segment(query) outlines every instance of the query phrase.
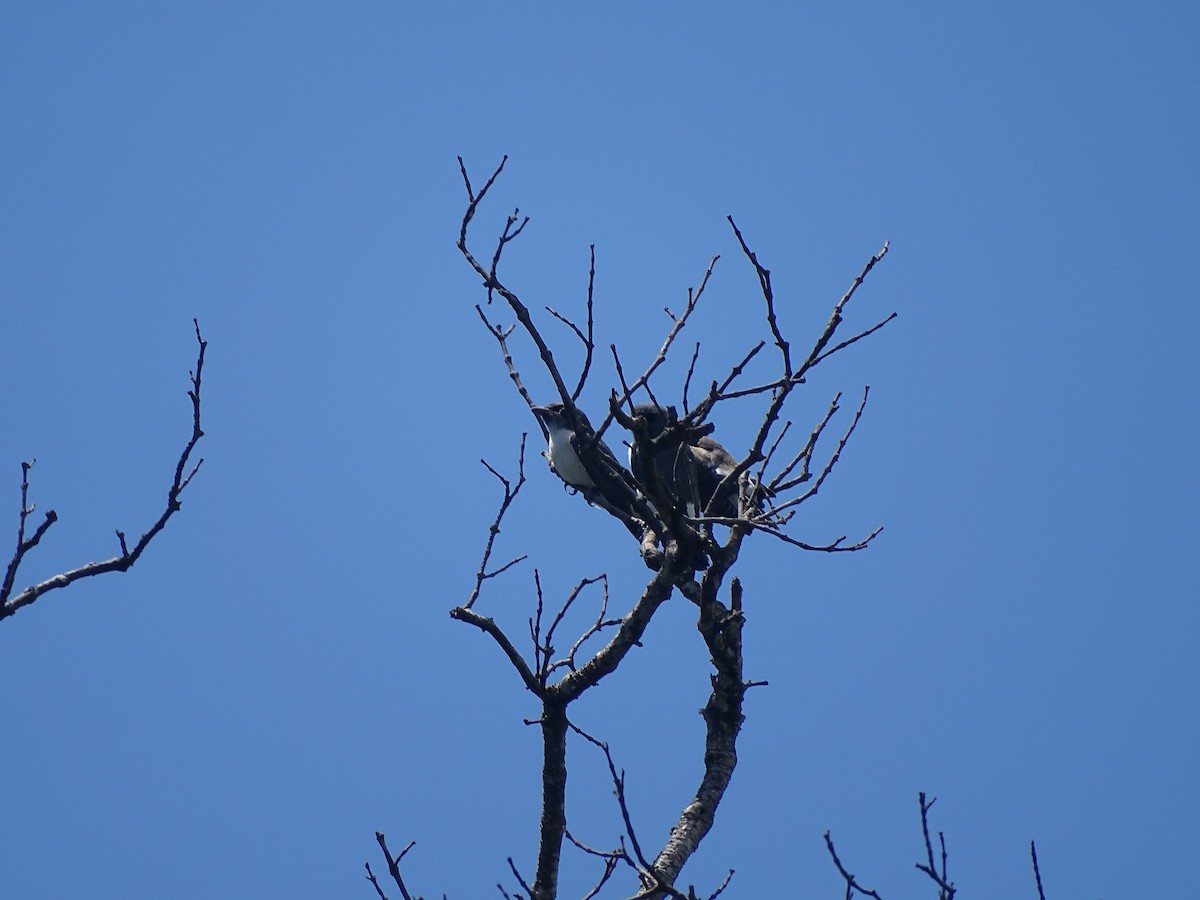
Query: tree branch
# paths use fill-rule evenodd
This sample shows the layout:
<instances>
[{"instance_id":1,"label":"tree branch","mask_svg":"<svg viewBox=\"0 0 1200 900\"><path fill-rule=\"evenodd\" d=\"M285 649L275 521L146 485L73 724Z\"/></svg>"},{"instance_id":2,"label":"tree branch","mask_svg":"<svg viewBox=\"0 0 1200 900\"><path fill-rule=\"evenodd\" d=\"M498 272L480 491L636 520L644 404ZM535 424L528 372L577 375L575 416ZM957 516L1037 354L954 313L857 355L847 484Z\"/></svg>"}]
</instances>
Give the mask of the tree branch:
<instances>
[{"instance_id":1,"label":"tree branch","mask_svg":"<svg viewBox=\"0 0 1200 900\"><path fill-rule=\"evenodd\" d=\"M831 832L827 830L824 834L824 838L828 850L836 867L846 882L846 889L845 900L852 900L853 892L857 891L864 896L871 897L875 900L882 900L881 896L875 891L864 888L857 882L856 877L845 869L835 849L831 836Z\"/></svg>"},{"instance_id":2,"label":"tree branch","mask_svg":"<svg viewBox=\"0 0 1200 900\"><path fill-rule=\"evenodd\" d=\"M376 832L376 839L379 846L384 855L390 875L398 887L404 900L422 900L418 897L414 899L410 894L402 878L399 868L399 863L415 845L415 841L411 841L397 856L393 857L388 848L385 835L381 832ZM371 882L380 898L387 900L386 896L380 887L368 861L366 864L367 880Z\"/></svg>"},{"instance_id":3,"label":"tree branch","mask_svg":"<svg viewBox=\"0 0 1200 900\"><path fill-rule=\"evenodd\" d=\"M10 598L17 571L27 552L37 545L47 530L58 518L52 509L30 538L24 538L27 515L34 510L28 503L28 471L33 463L22 463L22 498L19 519L17 548L6 570L4 581L0 588L0 621L8 617L50 591L63 588L78 580L115 571L125 572L135 563L149 544L163 529L171 517L181 508L180 497L203 463L203 457L189 468L192 453L204 433L201 427L201 395L202 373L207 345L201 334L198 321L193 320L198 348L196 367L189 375L192 387L188 392L192 404L193 431L178 459L164 511L130 550L123 531L116 531L121 551L119 555L104 561L90 563L68 570L30 587Z\"/></svg>"},{"instance_id":4,"label":"tree branch","mask_svg":"<svg viewBox=\"0 0 1200 900\"><path fill-rule=\"evenodd\" d=\"M484 581L497 576L526 558L526 554L511 560L500 568L489 573L486 569L493 549L495 538L499 534L501 521L526 480L523 468L526 436L523 432L519 449L518 476L515 487L482 458L481 462L504 486L504 496L496 516L489 528L489 533L473 590L463 608L469 610L479 596Z\"/></svg>"},{"instance_id":5,"label":"tree branch","mask_svg":"<svg viewBox=\"0 0 1200 900\"><path fill-rule=\"evenodd\" d=\"M1039 900L1046 900L1043 888L1041 876L1038 862L1035 842L1031 840L1031 854L1033 871L1034 871Z\"/></svg>"},{"instance_id":6,"label":"tree branch","mask_svg":"<svg viewBox=\"0 0 1200 900\"><path fill-rule=\"evenodd\" d=\"M941 847L941 870L939 875L936 864L927 821L928 812L936 801L936 797L926 802L926 795L922 790L919 794L919 799L921 822L927 858L927 864L917 863L915 867L927 875L937 884L939 891L939 900L953 900L956 890L953 884L947 880L947 855L943 832L938 833L939 840Z\"/></svg>"}]
</instances>

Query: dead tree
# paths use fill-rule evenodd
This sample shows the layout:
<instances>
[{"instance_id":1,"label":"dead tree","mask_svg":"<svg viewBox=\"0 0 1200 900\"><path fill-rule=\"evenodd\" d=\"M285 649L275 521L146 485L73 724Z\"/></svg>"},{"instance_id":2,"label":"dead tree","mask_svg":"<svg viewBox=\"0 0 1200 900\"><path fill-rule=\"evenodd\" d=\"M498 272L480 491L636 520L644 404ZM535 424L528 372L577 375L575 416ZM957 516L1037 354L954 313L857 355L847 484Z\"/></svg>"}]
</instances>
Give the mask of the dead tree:
<instances>
[{"instance_id":1,"label":"dead tree","mask_svg":"<svg viewBox=\"0 0 1200 900\"><path fill-rule=\"evenodd\" d=\"M192 407L192 431L175 465L174 477L168 489L165 509L131 548L128 544L124 531L116 530L120 553L110 558L77 566L26 588L13 596L13 591L18 570L28 553L35 548L58 518L55 510L47 511L39 524L27 535L28 519L37 509L29 500L29 473L36 460L23 461L16 547L6 569L0 589L0 621L7 618L51 591L64 588L78 580L111 572L124 572L132 566L181 506L180 497L203 463L202 457L194 465L190 462L195 447L204 434L201 427L201 381L207 343L201 336L198 321L193 320L198 348L195 370L189 373L191 387L188 392Z\"/></svg>"},{"instance_id":2,"label":"dead tree","mask_svg":"<svg viewBox=\"0 0 1200 900\"><path fill-rule=\"evenodd\" d=\"M488 256L479 256L468 244L468 228L504 168L504 160L478 190L459 159L468 200L456 246L482 282L487 298L475 310L497 344L509 377L550 443L550 466L588 502L610 513L629 532L650 575L639 595L611 614L606 576L581 580L555 614L545 610L539 581L530 621L533 652L527 657L496 622L476 609L485 585L526 558L493 565L494 538L526 479L524 437L514 479L485 464L505 490L469 598L449 614L489 635L542 707L538 723L543 733L542 802L539 848L530 874L509 860L513 877L529 900L555 899L564 842L597 860L596 885L586 896L595 897L619 870L634 872L637 898L693 898L697 893L676 887L682 869L709 831L734 771L745 692L756 683L745 680L742 650L743 590L732 572L745 539L757 532L803 550L834 553L863 550L881 532L881 527L854 541L811 542L786 530L798 506L818 495L860 420L869 395L866 388L838 437L827 439L843 401L839 392L801 441L789 442L793 424L785 418L788 401L816 366L888 324L895 313L843 339L841 328L850 302L889 246L872 256L834 307L824 328L804 353L796 355L780 324L770 275L730 217L733 234L757 281L763 304L764 336L723 376L700 385L697 343L681 387L669 395L659 373L702 298L718 260L715 256L679 312L670 311L660 351L634 378L628 377L616 345L610 345L615 379L597 427L577 405L596 362L593 247L583 314L579 323L547 307L546 313L567 326L581 345L583 361L577 376L562 372L529 307L499 273L503 255L528 222L514 209ZM697 627L713 666L710 695L704 709L703 775L662 846L650 848L640 839L625 798L624 780L606 744L576 727L569 716L570 704L619 667L661 607L677 590L698 608ZM572 733L598 747L608 762L623 826L614 849L595 849L570 830L565 800L567 742ZM727 403L759 403L761 419L751 444L738 455L728 454L712 437L714 419ZM590 583L599 583L602 597L593 623L560 654L558 629L570 607ZM508 345L517 328L537 347L539 374L553 385L552 397L534 397ZM412 897L401 876L399 862L412 845L394 857L383 834L376 834L391 877L406 900ZM606 446L622 428L632 449L630 467L624 466ZM753 382L747 372L755 358L758 368L771 353L776 358L770 376ZM555 434L574 450L569 459L555 453ZM387 896L368 864L366 874L380 897ZM506 325L497 321L496 305L516 320ZM597 651L583 652L591 639L606 641Z\"/></svg>"}]
</instances>

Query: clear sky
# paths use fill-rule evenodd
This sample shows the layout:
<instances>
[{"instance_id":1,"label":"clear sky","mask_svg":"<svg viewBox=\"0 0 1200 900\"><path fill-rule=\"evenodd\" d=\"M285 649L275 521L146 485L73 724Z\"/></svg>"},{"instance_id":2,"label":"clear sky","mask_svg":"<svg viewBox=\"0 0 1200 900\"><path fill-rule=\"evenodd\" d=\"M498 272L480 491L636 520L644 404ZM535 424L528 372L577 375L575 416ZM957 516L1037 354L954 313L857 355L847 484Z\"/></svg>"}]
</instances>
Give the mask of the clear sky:
<instances>
[{"instance_id":1,"label":"clear sky","mask_svg":"<svg viewBox=\"0 0 1200 900\"><path fill-rule=\"evenodd\" d=\"M36 457L32 499L61 517L19 575L19 586L116 551L115 527L138 535L158 514L189 420L186 371L194 364L193 316L209 339L202 469L177 516L131 573L75 584L0 624L0 897L371 898L361 872L380 829L398 846L417 840L406 867L416 891L463 900L514 887L505 857L531 872L538 811L536 706L490 641L446 614L466 598L499 493L479 458L511 471L521 432L536 430L473 309L483 293L452 245L465 201L455 155L480 179L507 153L511 162L475 226L483 248L514 205L533 220L509 253L507 277L530 303L578 315L594 242L599 339L644 362L711 255L722 255L688 340L701 340L704 377L722 374L763 330L756 283L723 219L731 213L774 275L783 326L803 345L871 254L890 239L892 250L853 302L848 328L900 317L820 372L797 399L797 422L815 420L837 389L872 401L832 480L792 524L806 541L887 528L864 554L809 555L758 536L744 550L747 676L771 683L750 693L737 773L712 835L681 881L709 890L736 869L727 897L841 896L820 836L829 827L848 866L889 900L931 895L919 872L918 790L932 794L961 897L1034 897L1027 845L1036 838L1048 897L1185 897L1200 819L1197 499L1198 8L1194 3L865 3L727 4L7 3L0 18L0 528L15 532L21 460ZM658 845L697 781L707 665L687 602L671 600L628 665L574 711L579 724L612 743L645 844ZM645 573L622 529L559 485L532 452L529 488L501 536L500 556L529 552L556 597L581 577L609 572L616 606L627 606ZM612 846L621 828L600 757L574 743L569 819L592 845ZM521 634L532 603L530 564L489 586L478 608ZM716 422L728 445L745 442L757 410L750 404ZM581 896L595 865L568 853L563 896ZM533 388L552 399L527 342L513 346ZM597 410L614 377L601 359L584 407Z\"/></svg>"}]
</instances>

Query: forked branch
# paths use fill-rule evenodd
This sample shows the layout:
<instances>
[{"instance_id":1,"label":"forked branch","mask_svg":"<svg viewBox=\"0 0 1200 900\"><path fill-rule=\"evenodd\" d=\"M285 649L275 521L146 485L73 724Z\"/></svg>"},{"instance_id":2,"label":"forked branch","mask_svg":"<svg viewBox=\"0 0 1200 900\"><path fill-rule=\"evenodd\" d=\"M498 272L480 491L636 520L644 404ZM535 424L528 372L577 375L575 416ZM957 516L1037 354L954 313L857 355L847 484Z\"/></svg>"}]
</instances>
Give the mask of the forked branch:
<instances>
[{"instance_id":1,"label":"forked branch","mask_svg":"<svg viewBox=\"0 0 1200 900\"><path fill-rule=\"evenodd\" d=\"M58 518L54 510L48 511L31 536L25 537L27 518L35 509L28 501L28 474L33 462L22 462L21 506L19 511L17 544L0 587L0 620L5 619L50 591L63 588L81 579L116 571L123 572L130 568L181 507L180 497L203 463L203 458L191 463L192 454L198 442L204 435L201 425L201 386L207 343L202 337L198 322L193 319L198 349L195 370L189 373L191 387L188 392L192 407L192 432L177 461L172 482L168 490L165 510L130 549L124 531L116 530L120 554L104 561L93 562L68 570L27 588L13 597L12 592L17 572L27 553L35 547Z\"/></svg>"}]
</instances>

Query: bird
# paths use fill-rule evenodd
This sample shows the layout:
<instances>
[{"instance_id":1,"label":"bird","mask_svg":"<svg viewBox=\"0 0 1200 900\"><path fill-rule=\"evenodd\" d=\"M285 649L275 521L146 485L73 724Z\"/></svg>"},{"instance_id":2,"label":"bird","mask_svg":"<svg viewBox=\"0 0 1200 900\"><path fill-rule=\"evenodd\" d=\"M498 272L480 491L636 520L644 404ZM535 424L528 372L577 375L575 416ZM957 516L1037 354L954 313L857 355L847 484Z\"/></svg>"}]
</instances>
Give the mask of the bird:
<instances>
[{"instance_id":1,"label":"bird","mask_svg":"<svg viewBox=\"0 0 1200 900\"><path fill-rule=\"evenodd\" d=\"M581 439L575 432L574 424L563 403L554 402L546 405L532 407L532 411L544 425L547 431L548 445L545 455L552 470L569 486L583 492L587 501L604 506L624 519L638 516L631 500L635 492L629 487L626 496L612 497L611 481L608 490L598 488L593 477L579 452L582 448ZM601 440L596 440L591 450L592 470L606 461L614 475L622 470L610 448ZM582 410L576 408L575 412L582 424L591 430L591 424Z\"/></svg>"},{"instance_id":2,"label":"bird","mask_svg":"<svg viewBox=\"0 0 1200 900\"><path fill-rule=\"evenodd\" d=\"M719 485L737 466L737 462L724 446L706 434L688 441L685 429L679 429L676 442L669 441L653 451L653 464L660 482L674 500L683 502L683 512L690 517L697 517L707 511L709 515L734 519L740 515L738 491L736 486L726 492L714 509L707 509ZM646 421L647 438L652 441L667 432L669 427L676 424L676 415L673 407L663 408L656 403L635 405L632 416L642 418ZM630 468L635 478L645 487L647 473L642 469L642 453L636 433L630 448ZM755 506L761 510L768 491L752 480Z\"/></svg>"}]
</instances>

